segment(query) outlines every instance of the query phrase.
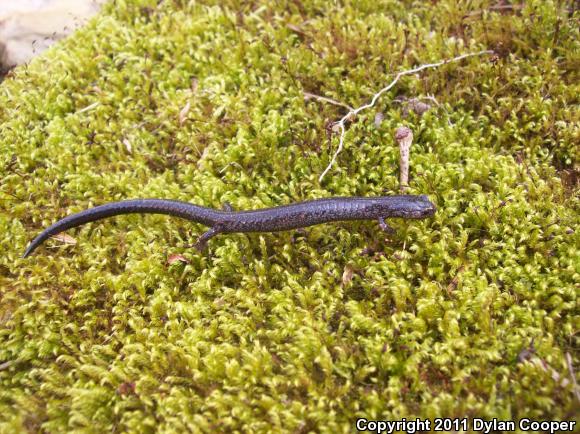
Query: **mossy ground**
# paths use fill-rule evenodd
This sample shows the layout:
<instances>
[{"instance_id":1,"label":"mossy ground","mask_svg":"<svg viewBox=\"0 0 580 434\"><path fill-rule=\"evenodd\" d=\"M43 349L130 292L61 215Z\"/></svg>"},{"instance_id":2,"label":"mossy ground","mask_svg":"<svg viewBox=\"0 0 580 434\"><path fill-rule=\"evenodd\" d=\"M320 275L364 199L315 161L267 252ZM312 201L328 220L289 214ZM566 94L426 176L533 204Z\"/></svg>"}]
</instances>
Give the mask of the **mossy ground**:
<instances>
[{"instance_id":1,"label":"mossy ground","mask_svg":"<svg viewBox=\"0 0 580 434\"><path fill-rule=\"evenodd\" d=\"M434 2L359 1L338 6L328 1L249 2L115 1L85 28L28 65L14 70L0 86L0 367L0 429L6 432L114 432L231 431L352 432L356 418L453 417L572 419L579 415L566 358L569 353L578 372L579 205L574 177L578 157L579 33L574 3L533 1L512 9L490 10L494 2ZM227 201L240 210L334 195L381 195L398 191L398 151L392 137L396 126L407 124L415 133L411 162L411 193L426 194L439 206L435 218L425 221L394 221L395 235L382 234L374 222L324 225L287 233L219 236L204 255L188 247L204 227L163 216L124 216L69 231L79 242L73 246L51 241L26 261L19 258L32 237L49 224L70 213L107 201L141 197L164 197L217 207ZM327 178L318 181L338 142L329 143L324 125L345 115L343 108L303 98L304 90L358 107L391 80L395 71L481 49L494 49L497 57L477 57L405 78L372 109L362 113L348 128L345 149ZM441 105L421 116L404 116L393 98L434 95ZM536 353L529 361L518 363L518 357L533 341ZM167 263L172 254L182 254L189 262ZM377 128L372 120L379 110L385 119Z\"/></svg>"}]
</instances>

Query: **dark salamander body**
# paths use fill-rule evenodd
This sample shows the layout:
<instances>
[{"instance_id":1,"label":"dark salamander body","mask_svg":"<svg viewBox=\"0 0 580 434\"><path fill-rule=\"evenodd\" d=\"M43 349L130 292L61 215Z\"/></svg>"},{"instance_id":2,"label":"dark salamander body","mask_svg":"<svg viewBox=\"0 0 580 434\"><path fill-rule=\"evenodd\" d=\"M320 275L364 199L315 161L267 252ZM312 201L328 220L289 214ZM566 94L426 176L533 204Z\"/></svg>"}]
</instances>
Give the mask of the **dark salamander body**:
<instances>
[{"instance_id":1,"label":"dark salamander body","mask_svg":"<svg viewBox=\"0 0 580 434\"><path fill-rule=\"evenodd\" d=\"M165 214L190 220L211 227L199 238L198 248L202 249L210 238L220 233L249 232L268 232L289 230L328 222L350 220L378 220L383 230L387 227L383 219L392 217L418 219L429 217L435 213L435 207L426 196L400 195L399 196L363 197L341 197L313 200L282 206L249 211L233 211L228 208L222 211L178 201L159 199L138 199L115 202L95 207L66 217L47 228L34 239L22 256L26 257L48 238L63 231L90 222L117 215L138 213L143 214Z\"/></svg>"}]
</instances>

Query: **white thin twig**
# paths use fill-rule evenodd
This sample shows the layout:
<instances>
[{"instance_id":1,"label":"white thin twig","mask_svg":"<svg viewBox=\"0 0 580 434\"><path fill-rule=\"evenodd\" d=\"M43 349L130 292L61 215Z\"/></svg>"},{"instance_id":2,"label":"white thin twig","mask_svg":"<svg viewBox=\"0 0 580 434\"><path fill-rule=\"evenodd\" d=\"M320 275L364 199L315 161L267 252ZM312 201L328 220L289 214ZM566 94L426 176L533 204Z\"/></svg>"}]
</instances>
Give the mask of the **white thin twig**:
<instances>
[{"instance_id":1,"label":"white thin twig","mask_svg":"<svg viewBox=\"0 0 580 434\"><path fill-rule=\"evenodd\" d=\"M338 121L333 124L333 129L337 127L340 129L340 134L339 145L330 162L319 178L319 183L333 166L339 153L342 151L344 145L345 127L345 123L360 112L366 109L373 107L380 96L394 87L401 77L419 72L425 69L438 67L452 62L456 62L469 57L480 56L486 54L492 54L493 50L484 50L474 53L468 53L453 58L440 61L435 63L425 64L419 66L411 69L399 72L391 82L385 87L375 94L370 102L355 109L351 110L343 117Z\"/></svg>"}]
</instances>

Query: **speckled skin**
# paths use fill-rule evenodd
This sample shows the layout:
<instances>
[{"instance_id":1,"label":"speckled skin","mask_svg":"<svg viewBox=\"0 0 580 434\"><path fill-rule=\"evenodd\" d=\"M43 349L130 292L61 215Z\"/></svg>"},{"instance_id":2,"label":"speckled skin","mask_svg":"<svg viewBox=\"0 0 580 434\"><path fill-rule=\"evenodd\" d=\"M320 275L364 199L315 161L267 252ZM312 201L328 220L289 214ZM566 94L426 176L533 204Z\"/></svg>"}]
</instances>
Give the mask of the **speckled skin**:
<instances>
[{"instance_id":1,"label":"speckled skin","mask_svg":"<svg viewBox=\"0 0 580 434\"><path fill-rule=\"evenodd\" d=\"M46 229L35 238L22 256L27 257L48 238L63 231L90 222L113 216L132 213L149 214L165 214L182 218L200 223L211 228L201 236L198 242L198 248L202 249L210 238L220 233L247 232L268 232L289 230L334 221L376 219L385 228L384 218L394 217L418 219L432 216L435 212L435 207L426 196L400 195L368 198L360 197L341 197L313 200L282 206L249 211L233 211L229 209L222 211L178 201L159 199L139 199L108 203L63 218Z\"/></svg>"}]
</instances>

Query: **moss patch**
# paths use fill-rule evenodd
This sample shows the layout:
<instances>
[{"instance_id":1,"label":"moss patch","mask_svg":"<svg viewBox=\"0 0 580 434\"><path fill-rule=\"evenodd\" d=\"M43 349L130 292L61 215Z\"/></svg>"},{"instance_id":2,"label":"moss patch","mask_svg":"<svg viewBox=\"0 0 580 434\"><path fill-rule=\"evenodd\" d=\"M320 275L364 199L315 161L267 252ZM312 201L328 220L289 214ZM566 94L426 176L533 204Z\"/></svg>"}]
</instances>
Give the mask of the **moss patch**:
<instances>
[{"instance_id":1,"label":"moss patch","mask_svg":"<svg viewBox=\"0 0 580 434\"><path fill-rule=\"evenodd\" d=\"M233 431L351 432L357 417L385 419L441 416L572 418L577 406L565 357L569 353L578 371L579 205L574 179L578 160L579 31L571 3L531 1L521 8L493 11L490 2L471 2L469 9L450 0L434 4L363 1L338 7L327 1L243 2L118 1L111 3L91 24L25 67L15 69L0 86L0 428L6 431L84 432ZM380 195L398 191L398 153L392 132L403 123L414 129L411 161L411 193L426 194L439 206L435 218L425 221L392 221L396 233L386 237L373 222L324 225L288 233L218 236L204 256L187 247L204 228L184 221L158 216L126 216L95 223L70 233L79 243L67 246L52 240L29 259L19 259L28 242L42 228L69 213L112 200L140 197L164 197L217 207L227 200L237 209L255 208L332 195ZM358 107L402 69L482 49L495 49L497 57L472 58L404 79L348 128L345 150L322 183L317 180L338 144L328 142L324 124L345 114L343 108L303 98L304 90ZM395 98L434 95L441 104L421 116L403 113ZM171 254L182 254L190 262L167 264ZM533 341L534 354L528 361L517 363ZM372 119L379 110L385 119L377 128Z\"/></svg>"}]
</instances>

